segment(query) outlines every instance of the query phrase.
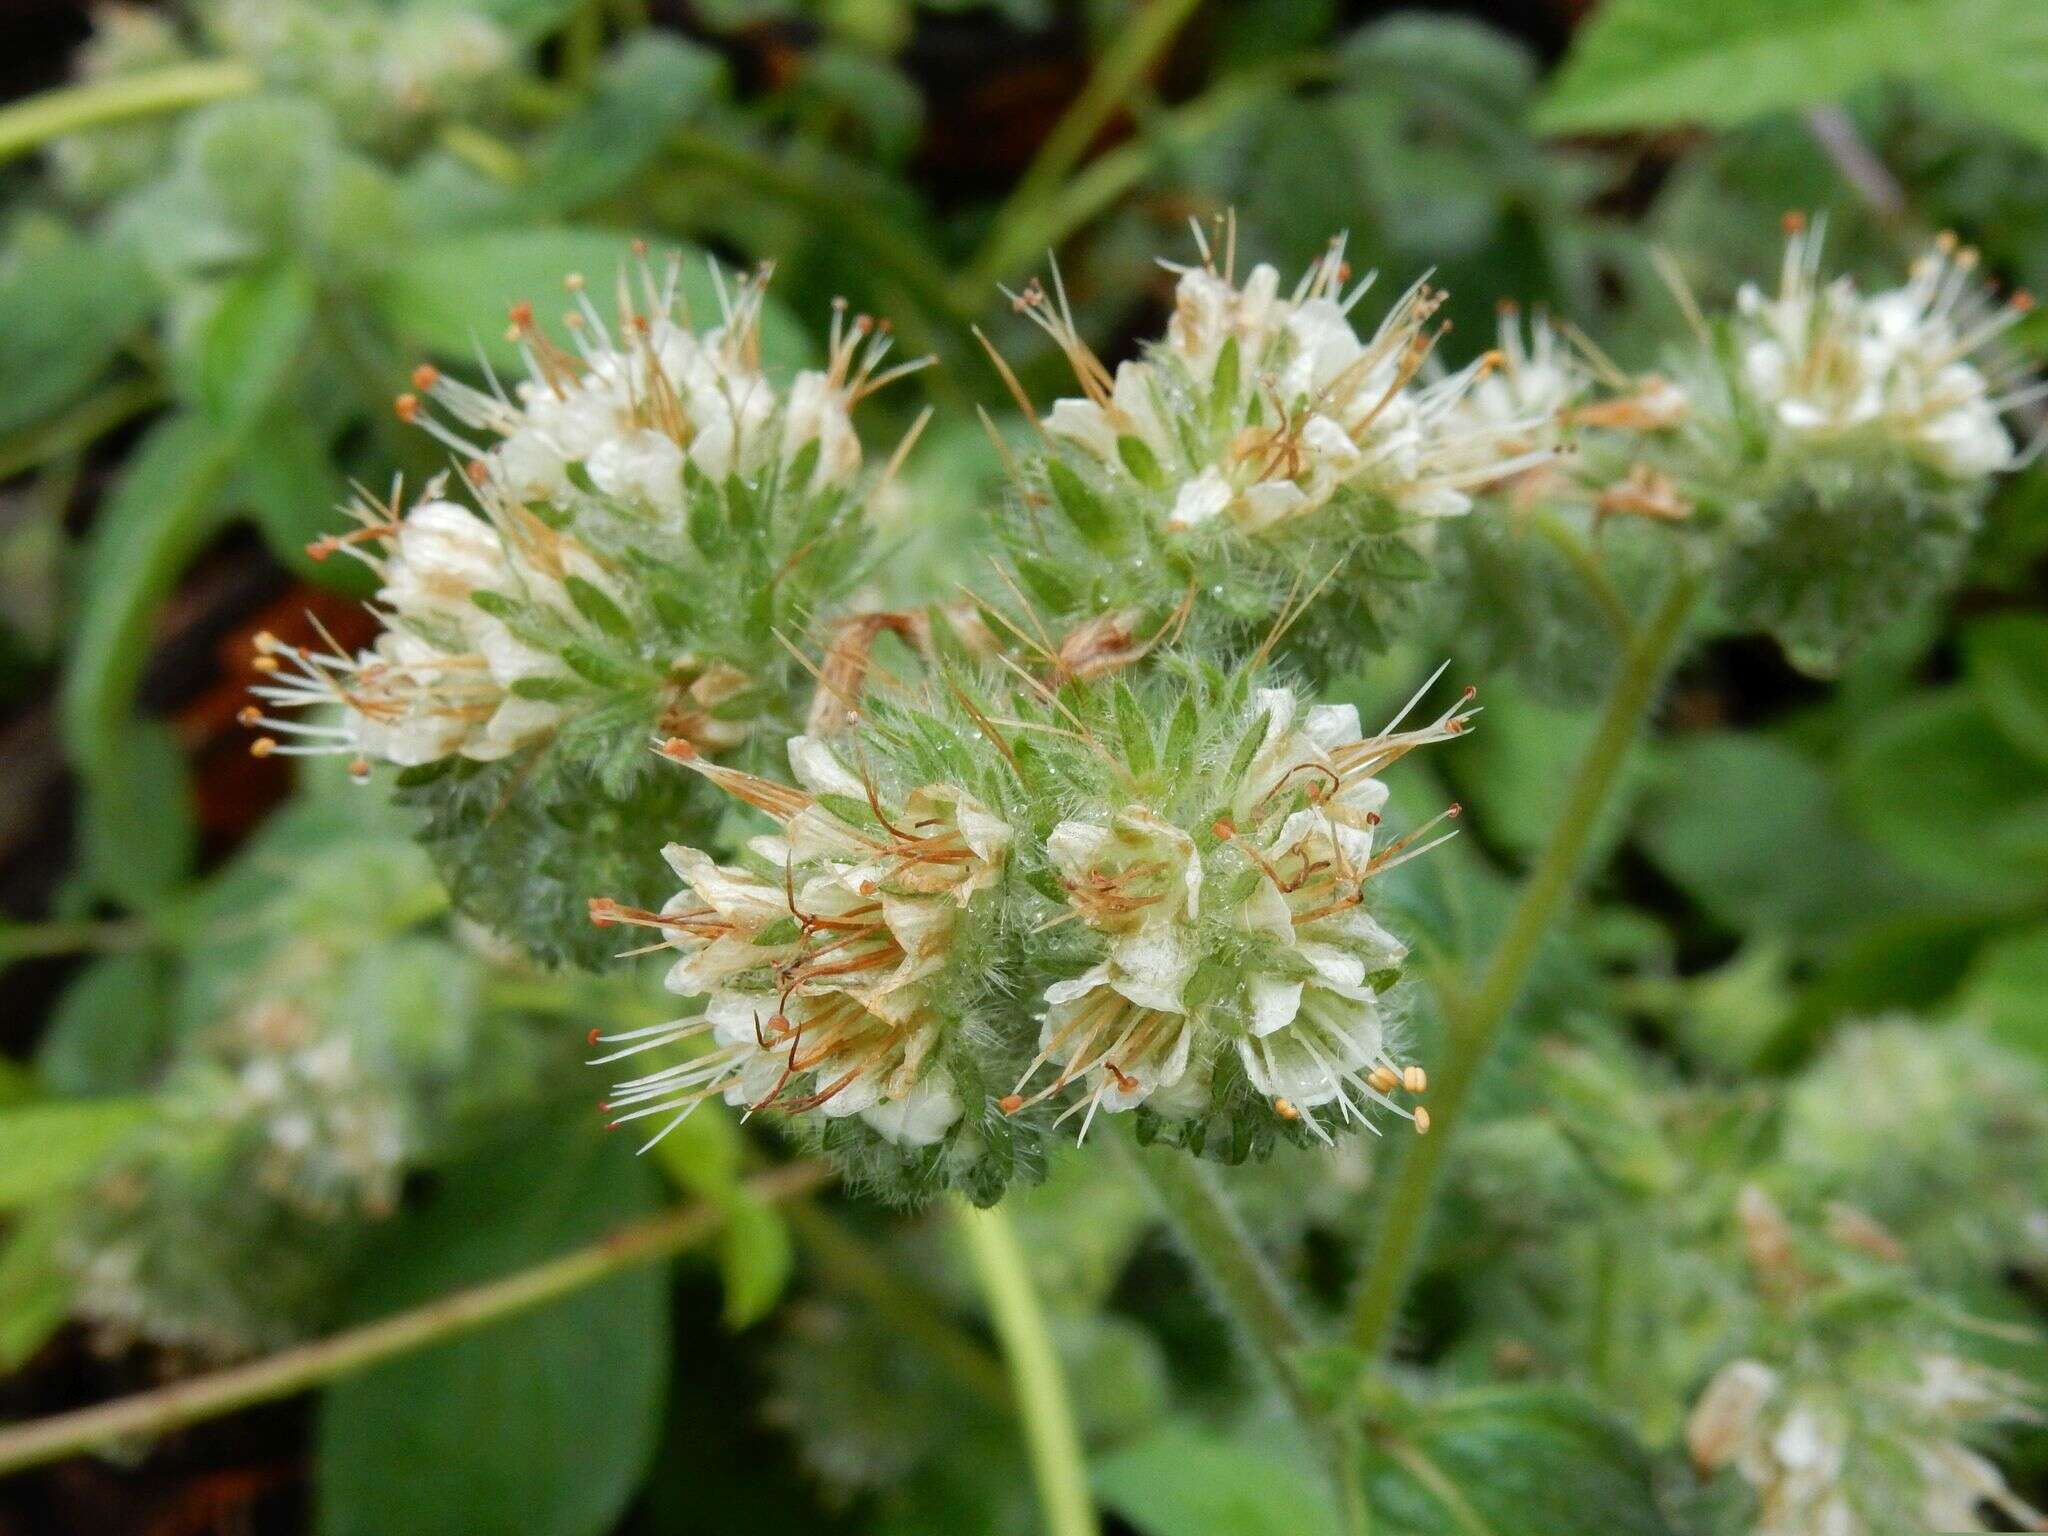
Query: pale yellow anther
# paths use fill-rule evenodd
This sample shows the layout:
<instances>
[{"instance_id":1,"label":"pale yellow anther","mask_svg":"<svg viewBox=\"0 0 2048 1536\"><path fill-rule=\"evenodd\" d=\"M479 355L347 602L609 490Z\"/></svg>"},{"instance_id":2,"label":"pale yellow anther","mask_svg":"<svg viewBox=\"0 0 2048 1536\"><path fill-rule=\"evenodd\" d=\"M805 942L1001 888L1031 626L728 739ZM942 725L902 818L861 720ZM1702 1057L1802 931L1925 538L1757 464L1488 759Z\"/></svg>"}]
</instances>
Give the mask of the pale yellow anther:
<instances>
[{"instance_id":1,"label":"pale yellow anther","mask_svg":"<svg viewBox=\"0 0 2048 1536\"><path fill-rule=\"evenodd\" d=\"M1410 1093L1418 1094L1426 1091L1428 1082L1426 1071L1419 1065L1411 1064L1405 1068L1402 1074L1402 1085Z\"/></svg>"}]
</instances>

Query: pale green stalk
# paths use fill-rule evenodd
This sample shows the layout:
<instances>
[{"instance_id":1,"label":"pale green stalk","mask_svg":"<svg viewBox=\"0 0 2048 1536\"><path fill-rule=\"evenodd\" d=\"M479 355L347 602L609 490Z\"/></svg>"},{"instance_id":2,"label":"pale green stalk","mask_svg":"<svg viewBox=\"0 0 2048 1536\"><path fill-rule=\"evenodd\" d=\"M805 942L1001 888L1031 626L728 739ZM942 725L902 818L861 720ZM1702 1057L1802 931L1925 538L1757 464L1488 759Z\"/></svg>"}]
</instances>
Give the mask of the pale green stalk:
<instances>
[{"instance_id":1,"label":"pale green stalk","mask_svg":"<svg viewBox=\"0 0 2048 1536\"><path fill-rule=\"evenodd\" d=\"M1089 81L1042 143L1034 159L995 216L981 256L969 264L971 274L1001 273L989 256L1017 249L1016 228L1033 224L1042 206L1052 200L1116 109L1126 101L1148 69L1162 55L1196 7L1196 0L1148 0L1103 52Z\"/></svg>"},{"instance_id":2,"label":"pale green stalk","mask_svg":"<svg viewBox=\"0 0 2048 1536\"><path fill-rule=\"evenodd\" d=\"M253 1405L290 1396L550 1303L621 1272L671 1257L713 1236L723 1220L719 1207L703 1204L682 1208L616 1232L593 1244L506 1277L444 1295L419 1307L259 1360L96 1406L0 1429L0 1476L135 1439L144 1440ZM757 1198L776 1202L804 1194L830 1179L830 1170L817 1163L795 1163L752 1179L746 1188Z\"/></svg>"},{"instance_id":3,"label":"pale green stalk","mask_svg":"<svg viewBox=\"0 0 2048 1536\"><path fill-rule=\"evenodd\" d=\"M0 109L0 164L56 139L95 127L174 111L255 91L261 80L253 68L239 60L216 60L171 66L144 73L62 87L47 91Z\"/></svg>"},{"instance_id":4,"label":"pale green stalk","mask_svg":"<svg viewBox=\"0 0 2048 1536\"><path fill-rule=\"evenodd\" d=\"M1099 1524L1089 1490L1085 1458L1064 1375L1012 1221L1000 1207L978 1209L956 1195L953 1201L954 1215L974 1265L1008 1367L1047 1536L1098 1536Z\"/></svg>"}]
</instances>

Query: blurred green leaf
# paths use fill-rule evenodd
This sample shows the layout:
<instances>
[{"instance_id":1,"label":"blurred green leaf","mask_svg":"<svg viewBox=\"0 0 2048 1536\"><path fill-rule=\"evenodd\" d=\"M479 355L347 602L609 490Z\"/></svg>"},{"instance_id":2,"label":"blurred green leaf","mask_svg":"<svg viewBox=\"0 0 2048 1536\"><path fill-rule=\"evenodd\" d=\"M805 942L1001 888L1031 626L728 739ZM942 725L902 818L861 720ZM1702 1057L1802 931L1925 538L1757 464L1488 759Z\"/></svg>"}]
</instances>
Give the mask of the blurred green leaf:
<instances>
[{"instance_id":1,"label":"blurred green leaf","mask_svg":"<svg viewBox=\"0 0 2048 1536\"><path fill-rule=\"evenodd\" d=\"M14 1210L65 1190L94 1171L123 1136L150 1117L154 1107L143 1097L42 1101L0 1109L0 1210Z\"/></svg>"},{"instance_id":2,"label":"blurred green leaf","mask_svg":"<svg viewBox=\"0 0 2048 1536\"><path fill-rule=\"evenodd\" d=\"M1980 1020L1986 1032L2010 1046L2048 1062L2048 927L2034 927L2002 938L1980 950L1957 995L1956 1008Z\"/></svg>"},{"instance_id":3,"label":"blurred green leaf","mask_svg":"<svg viewBox=\"0 0 2048 1536\"><path fill-rule=\"evenodd\" d=\"M0 350L0 431L11 431L35 422L74 400L93 384L149 316L155 298L146 271L131 246L113 238L86 239L67 236L15 254L0 272L0 334L7 342Z\"/></svg>"},{"instance_id":4,"label":"blurred green leaf","mask_svg":"<svg viewBox=\"0 0 2048 1536\"><path fill-rule=\"evenodd\" d=\"M1774 931L1806 940L1839 932L1914 903L1920 893L1910 880L1846 825L1827 777L1818 765L1789 746L1757 736L1722 733L1685 740L1667 750L1638 820L1639 835L1657 865L1720 921L1741 931Z\"/></svg>"},{"instance_id":5,"label":"blurred green leaf","mask_svg":"<svg viewBox=\"0 0 2048 1536\"><path fill-rule=\"evenodd\" d=\"M560 27L588 0L420 0L423 9L464 10L483 14L523 39L536 41Z\"/></svg>"},{"instance_id":6,"label":"blurred green leaf","mask_svg":"<svg viewBox=\"0 0 2048 1536\"><path fill-rule=\"evenodd\" d=\"M70 1222L69 1203L58 1200L38 1203L20 1215L0 1244L0 1373L10 1373L20 1368L65 1320L73 1293L72 1281L58 1259L58 1246Z\"/></svg>"},{"instance_id":7,"label":"blurred green leaf","mask_svg":"<svg viewBox=\"0 0 2048 1536\"><path fill-rule=\"evenodd\" d=\"M1880 79L1933 81L1967 108L2048 145L2048 117L2038 107L2048 89L2048 10L2032 0L1701 0L1677 6L1664 0L1608 0L1580 33L1537 116L1538 127L1551 132L1690 122L1731 125L1765 113L1836 99Z\"/></svg>"},{"instance_id":8,"label":"blurred green leaf","mask_svg":"<svg viewBox=\"0 0 2048 1536\"><path fill-rule=\"evenodd\" d=\"M1984 907L2026 900L2048 887L2048 784L2037 762L2015 748L1979 699L1969 689L1949 688L1909 700L1874 722L1852 745L1841 768L1846 803L1857 826L1909 867L1949 884L1973 905Z\"/></svg>"},{"instance_id":9,"label":"blurred green leaf","mask_svg":"<svg viewBox=\"0 0 2048 1536\"><path fill-rule=\"evenodd\" d=\"M368 596L375 586L374 574L361 561L344 557L314 560L306 546L335 530L342 521L336 509L346 497L347 486L319 432L296 409L278 408L264 418L241 457L233 489L237 500L246 504L268 548L283 564L323 585Z\"/></svg>"},{"instance_id":10,"label":"blurred green leaf","mask_svg":"<svg viewBox=\"0 0 2048 1536\"><path fill-rule=\"evenodd\" d=\"M661 153L667 132L686 121L726 85L727 68L714 52L671 35L649 32L631 38L607 59L591 101L557 126L532 154L529 180L520 190L519 202L537 215L564 214L592 205L625 187L639 170Z\"/></svg>"},{"instance_id":11,"label":"blurred green leaf","mask_svg":"<svg viewBox=\"0 0 2048 1536\"><path fill-rule=\"evenodd\" d=\"M600 303L611 290L614 275L633 261L628 234L585 228L539 226L466 234L425 243L398 253L372 297L389 324L408 340L457 365L471 362L481 353L493 367L517 376L524 371L518 347L505 338L508 305L530 299L544 317L559 309L566 275L583 273ZM768 366L785 369L803 366L812 353L808 333L771 298L762 313L763 353ZM701 326L721 314L717 288L704 257L684 251L680 293Z\"/></svg>"},{"instance_id":12,"label":"blurred green leaf","mask_svg":"<svg viewBox=\"0 0 2048 1536\"><path fill-rule=\"evenodd\" d=\"M1475 1393L1430 1407L1417 1421L1376 1437L1368 1462L1368 1492L1382 1536L1586 1536L1669 1536L1670 1530L1653 1497L1650 1456L1623 1429L1592 1406L1562 1391L1510 1389Z\"/></svg>"},{"instance_id":13,"label":"blurred green leaf","mask_svg":"<svg viewBox=\"0 0 2048 1536\"><path fill-rule=\"evenodd\" d=\"M50 1092L73 1097L136 1092L148 1086L167 1052L169 1016L163 998L168 979L162 958L150 953L124 953L101 958L82 971L61 995L40 1041L35 1059L38 1076Z\"/></svg>"},{"instance_id":14,"label":"blurred green leaf","mask_svg":"<svg viewBox=\"0 0 2048 1536\"><path fill-rule=\"evenodd\" d=\"M129 713L148 649L149 620L188 562L226 520L219 492L232 466L235 441L198 416L187 412L160 421L141 442L100 512L82 567L81 604L60 703L60 720L67 749L85 784L81 825L89 878L98 890L132 904L162 890L182 872L193 840L175 752L163 733L139 730Z\"/></svg>"},{"instance_id":15,"label":"blurred green leaf","mask_svg":"<svg viewBox=\"0 0 2048 1536\"><path fill-rule=\"evenodd\" d=\"M275 397L311 330L316 296L313 277L299 262L286 260L242 274L231 281L193 339L190 364L197 406L216 430L237 434L247 431Z\"/></svg>"},{"instance_id":16,"label":"blurred green leaf","mask_svg":"<svg viewBox=\"0 0 2048 1536\"><path fill-rule=\"evenodd\" d=\"M1096 1462L1092 1478L1102 1502L1145 1536L1336 1536L1341 1527L1314 1470L1268 1449L1229 1437L1191 1420L1169 1420L1141 1439Z\"/></svg>"},{"instance_id":17,"label":"blurred green leaf","mask_svg":"<svg viewBox=\"0 0 2048 1536\"><path fill-rule=\"evenodd\" d=\"M316 1457L317 1531L329 1536L591 1536L610 1529L644 1473L658 1434L668 1355L666 1288L661 1270L628 1272L542 1309L406 1357L329 1388L320 1408ZM450 1172L425 1201L390 1224L358 1272L354 1314L364 1321L424 1302L455 1288L501 1276L601 1237L656 1205L652 1172L621 1141L604 1139L586 1117L564 1125L532 1128Z\"/></svg>"},{"instance_id":18,"label":"blurred green leaf","mask_svg":"<svg viewBox=\"0 0 2048 1536\"><path fill-rule=\"evenodd\" d=\"M715 1202L727 1217L718 1239L719 1268L725 1291L724 1319L729 1328L742 1329L771 1312L790 1280L794 1258L791 1237L781 1213L748 1192L741 1180L743 1139L737 1124L721 1105L703 1106L657 1142L653 1153L666 1174L682 1191Z\"/></svg>"},{"instance_id":19,"label":"blurred green leaf","mask_svg":"<svg viewBox=\"0 0 2048 1536\"><path fill-rule=\"evenodd\" d=\"M2010 613L1979 620L1965 630L1963 644L1967 675L1977 699L2013 744L2048 763L2048 619L2034 614Z\"/></svg>"}]
</instances>

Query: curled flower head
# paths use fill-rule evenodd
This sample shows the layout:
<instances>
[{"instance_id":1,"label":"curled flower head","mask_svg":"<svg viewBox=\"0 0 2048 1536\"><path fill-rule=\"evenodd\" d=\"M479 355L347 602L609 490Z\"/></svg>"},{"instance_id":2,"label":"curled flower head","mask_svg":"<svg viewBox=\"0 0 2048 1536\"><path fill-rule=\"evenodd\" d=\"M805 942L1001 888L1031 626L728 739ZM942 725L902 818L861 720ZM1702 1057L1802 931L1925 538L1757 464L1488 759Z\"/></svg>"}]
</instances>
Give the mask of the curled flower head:
<instances>
[{"instance_id":1,"label":"curled flower head","mask_svg":"<svg viewBox=\"0 0 2048 1536\"><path fill-rule=\"evenodd\" d=\"M700 1016L596 1039L614 1046L601 1063L698 1040L703 1048L666 1067L622 1083L608 1102L617 1123L658 1116L657 1140L707 1098L717 1096L749 1112L773 1108L793 1117L859 1118L884 1141L908 1150L938 1145L963 1115L945 1039L956 1018L943 979L958 964L980 898L999 882L1013 838L1008 824L958 785L925 783L888 799L819 739L797 736L789 745L795 788L708 762L682 741L669 744L668 753L778 824L778 831L751 840L746 864L720 864L699 850L673 845L665 852L685 888L656 913L593 901L593 919L652 927L678 956L666 977L670 992L705 999Z\"/></svg>"},{"instance_id":2,"label":"curled flower head","mask_svg":"<svg viewBox=\"0 0 2048 1536\"><path fill-rule=\"evenodd\" d=\"M850 416L858 402L911 366L887 367L887 327L837 311L822 367L780 376L762 348L766 272L733 285L717 274L718 323L693 331L677 264L657 271L641 258L620 278L616 312L608 321L573 277L565 345L520 304L511 322L529 377L512 387L487 370L483 388L422 364L398 414L431 432L462 459L461 499L439 479L416 504L362 497L349 509L358 526L313 543L314 558L351 557L374 571L382 636L354 650L324 632L259 641L257 705L245 712L258 755L336 752L351 756L361 777L384 762L409 771L400 792L450 835L433 840L444 878L465 910L547 958L603 959L579 917L588 894L657 876L656 845L629 850L593 827L635 814L700 843L724 808L719 795L664 768L644 750L650 736L758 764L799 728L813 681L796 642L842 613L871 568L867 500L874 490Z\"/></svg>"},{"instance_id":3,"label":"curled flower head","mask_svg":"<svg viewBox=\"0 0 2048 1536\"><path fill-rule=\"evenodd\" d=\"M1427 1088L1423 1069L1401 1062L1380 994L1397 973L1406 949L1365 907L1371 879L1433 845L1433 822L1388 843L1377 836L1387 790L1378 775L1414 747L1458 735L1469 718L1464 698L1426 727L1401 730L1405 710L1381 732L1367 736L1351 706L1307 706L1288 688L1245 689L1197 679L1181 712L1181 744L1172 773L1129 774L1115 809L1061 822L1046 839L1042 856L1066 903L1046 926L1080 934L1071 951L1083 964L1043 984L1037 1052L999 1107L1013 1116L1079 1087L1057 1118L1080 1115L1083 1136L1096 1113L1146 1109L1154 1130L1228 1153L1283 1132L1327 1142L1333 1126L1367 1126L1373 1105L1428 1125L1426 1112L1400 1101ZM1250 1124L1232 1123L1256 1103Z\"/></svg>"},{"instance_id":4,"label":"curled flower head","mask_svg":"<svg viewBox=\"0 0 2048 1536\"><path fill-rule=\"evenodd\" d=\"M1471 489L1545 457L1546 414L1467 412L1465 404L1495 363L1493 357L1432 381L1424 366L1441 331L1433 324L1444 295L1420 281L1402 294L1370 336L1360 336L1349 317L1375 281L1370 275L1352 285L1340 238L1284 297L1275 268L1261 264L1238 287L1228 246L1219 267L1203 241L1203 264L1178 270L1174 313L1162 342L1112 374L1079 338L1064 304L1031 287L1015 301L1056 340L1072 364L1084 396L1058 401L1043 422L1046 432L1094 462L1125 493L1156 503L1167 532L1192 535L1218 529L1253 537L1296 525L1336 502L1374 497L1408 515L1434 518L1468 510Z\"/></svg>"},{"instance_id":5,"label":"curled flower head","mask_svg":"<svg viewBox=\"0 0 2048 1536\"><path fill-rule=\"evenodd\" d=\"M643 261L636 276L620 277L613 320L606 321L577 274L568 278L570 347L563 347L540 325L530 302L513 306L508 334L526 359L528 378L511 391L477 389L429 368L415 375L417 392L400 405L473 466L472 473L515 500L571 506L590 500L619 499L673 520L684 513L685 469L714 480L791 472L806 491L848 487L860 471L863 453L850 416L859 402L930 359L884 366L892 343L888 325L835 308L825 369L800 371L784 390L773 382L763 362L761 329L770 267L730 283L716 269L719 321L701 334L692 330L677 257L659 274Z\"/></svg>"},{"instance_id":6,"label":"curled flower head","mask_svg":"<svg viewBox=\"0 0 2048 1536\"><path fill-rule=\"evenodd\" d=\"M1789 439L1848 443L1864 437L1888 444L1940 474L1956 479L1978 478L2013 467L2017 453L1999 413L2033 391L1999 384L1997 367L1984 363L1986 348L2030 307L2024 295L2000 307L1987 301L1976 279L1977 253L1947 234L1915 262L1904 285L1866 296L1847 276L1824 282L1819 271L1824 229L1794 221L1775 295L1746 284L1737 297L1736 325L1741 385Z\"/></svg>"}]
</instances>

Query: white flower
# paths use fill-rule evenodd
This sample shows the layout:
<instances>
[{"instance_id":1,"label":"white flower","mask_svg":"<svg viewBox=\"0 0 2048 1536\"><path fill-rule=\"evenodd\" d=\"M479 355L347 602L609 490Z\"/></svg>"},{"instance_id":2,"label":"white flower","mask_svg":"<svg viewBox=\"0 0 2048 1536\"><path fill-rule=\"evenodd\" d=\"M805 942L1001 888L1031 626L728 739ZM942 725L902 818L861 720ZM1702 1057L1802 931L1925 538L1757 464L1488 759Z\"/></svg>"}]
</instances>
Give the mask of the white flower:
<instances>
[{"instance_id":1,"label":"white flower","mask_svg":"<svg viewBox=\"0 0 2048 1536\"><path fill-rule=\"evenodd\" d=\"M1730 1466L1758 1492L1759 1531L1771 1536L1870 1536L1906 1516L1909 1524L1947 1531L2030 1528L2042 1517L2013 1493L1998 1470L1957 1438L1967 1428L2004 1419L2037 1417L2022 1400L2020 1383L1980 1366L1941 1354L1895 1361L1887 1354L1838 1359L1825 1374L1803 1384L1755 1359L1737 1360L1723 1367L1704 1388L1685 1425L1687 1449L1702 1474ZM1983 1524L1986 1507L2014 1520L2017 1526Z\"/></svg>"},{"instance_id":2,"label":"white flower","mask_svg":"<svg viewBox=\"0 0 2048 1536\"><path fill-rule=\"evenodd\" d=\"M1823 285L1819 275L1822 230L1795 228L1788 241L1776 295L1746 284L1737 295L1736 318L1741 384L1794 438L1875 438L1895 445L1941 474L1957 479L1980 478L2012 467L2018 456L1999 413L2037 393L2032 387L1999 392L1977 357L2028 308L2024 299L1993 309L1975 284L1976 254L1946 235L1914 264L1904 286L1866 297L1846 276Z\"/></svg>"},{"instance_id":3,"label":"white flower","mask_svg":"<svg viewBox=\"0 0 2048 1536\"><path fill-rule=\"evenodd\" d=\"M717 863L699 850L673 845L663 851L686 887L657 913L594 899L592 920L655 928L678 954L665 983L673 993L706 997L701 1015L591 1039L614 1046L598 1064L707 1038L709 1049L617 1086L608 1106L620 1122L663 1116L655 1141L714 1095L750 1112L771 1107L791 1115L860 1116L882 1137L910 1148L937 1143L963 1113L953 1077L934 1055L944 1029L937 983L973 897L998 880L1013 837L1009 825L956 785L920 785L892 809L820 739L797 736L788 745L797 789L708 762L672 743L671 755L780 822L782 831L749 844L765 873ZM842 820L825 796L866 804L879 826Z\"/></svg>"},{"instance_id":4,"label":"white flower","mask_svg":"<svg viewBox=\"0 0 2048 1536\"><path fill-rule=\"evenodd\" d=\"M1211 260L1179 271L1174 312L1164 338L1140 362L1125 362L1112 374L1078 336L1056 280L1054 299L1034 285L1014 299L1065 351L1085 396L1057 401L1042 423L1049 434L1091 458L1112 478L1134 475L1123 441L1131 439L1166 479L1163 521L1169 531L1189 533L1220 527L1253 537L1310 516L1344 492L1375 495L1418 517L1454 516L1470 508L1470 491L1550 458L1556 407L1546 401L1516 411L1497 386L1485 408L1473 409L1470 398L1496 363L1492 358L1434 380L1423 375L1437 333L1430 328L1443 296L1419 283L1402 295L1375 332L1361 338L1348 316L1372 284L1369 277L1349 288L1341 238L1284 298L1274 268L1260 264L1239 288L1232 277L1228 242L1220 270ZM1558 367L1553 348L1525 355L1524 375Z\"/></svg>"}]
</instances>

